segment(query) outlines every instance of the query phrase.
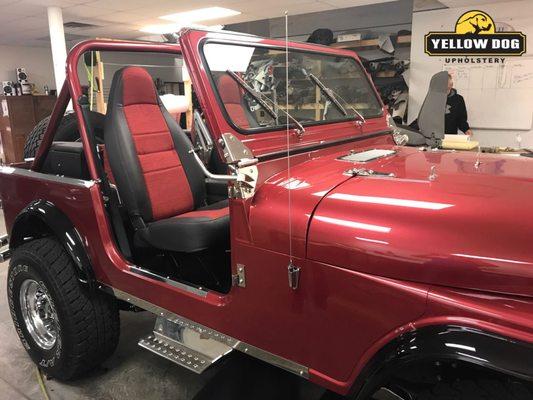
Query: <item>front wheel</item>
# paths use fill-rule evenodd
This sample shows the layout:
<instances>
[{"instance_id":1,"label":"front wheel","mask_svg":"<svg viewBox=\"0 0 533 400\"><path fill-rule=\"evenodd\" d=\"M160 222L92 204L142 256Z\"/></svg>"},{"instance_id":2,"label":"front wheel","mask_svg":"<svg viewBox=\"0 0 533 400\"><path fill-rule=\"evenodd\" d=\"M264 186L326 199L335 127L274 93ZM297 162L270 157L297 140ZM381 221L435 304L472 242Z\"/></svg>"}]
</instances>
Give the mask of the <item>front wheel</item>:
<instances>
[{"instance_id":1,"label":"front wheel","mask_svg":"<svg viewBox=\"0 0 533 400\"><path fill-rule=\"evenodd\" d=\"M60 243L50 237L31 241L15 249L10 264L8 275L8 300L11 314L16 331L24 347L32 359L47 375L63 380L72 379L97 366L113 353L118 343L120 322L116 300L101 292L92 292L80 285L71 259Z\"/></svg>"},{"instance_id":2,"label":"front wheel","mask_svg":"<svg viewBox=\"0 0 533 400\"><path fill-rule=\"evenodd\" d=\"M411 365L399 371L367 400L379 400L509 400L533 400L533 382L525 381L480 366L460 361L448 361L427 362L416 365Z\"/></svg>"}]
</instances>

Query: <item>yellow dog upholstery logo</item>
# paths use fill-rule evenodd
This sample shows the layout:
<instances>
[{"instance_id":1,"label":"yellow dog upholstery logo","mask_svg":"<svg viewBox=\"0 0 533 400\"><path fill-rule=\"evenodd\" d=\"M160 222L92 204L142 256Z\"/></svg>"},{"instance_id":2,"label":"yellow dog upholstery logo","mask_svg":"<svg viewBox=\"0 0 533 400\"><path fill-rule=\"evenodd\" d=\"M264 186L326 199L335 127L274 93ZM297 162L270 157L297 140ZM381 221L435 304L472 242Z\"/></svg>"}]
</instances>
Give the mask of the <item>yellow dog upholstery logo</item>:
<instances>
[{"instance_id":1,"label":"yellow dog upholstery logo","mask_svg":"<svg viewBox=\"0 0 533 400\"><path fill-rule=\"evenodd\" d=\"M425 53L431 56L448 56L452 55L457 56L477 56L481 55L490 56L520 56L526 52L526 36L521 32L498 32L494 21L491 16L482 11L476 10L472 10L461 15L457 21L455 27L455 32L430 32L425 37Z\"/></svg>"},{"instance_id":2,"label":"yellow dog upholstery logo","mask_svg":"<svg viewBox=\"0 0 533 400\"><path fill-rule=\"evenodd\" d=\"M458 20L455 28L455 32L459 34L492 34L496 32L494 21L492 19L489 15L483 12L479 11L471 11L462 15Z\"/></svg>"}]
</instances>

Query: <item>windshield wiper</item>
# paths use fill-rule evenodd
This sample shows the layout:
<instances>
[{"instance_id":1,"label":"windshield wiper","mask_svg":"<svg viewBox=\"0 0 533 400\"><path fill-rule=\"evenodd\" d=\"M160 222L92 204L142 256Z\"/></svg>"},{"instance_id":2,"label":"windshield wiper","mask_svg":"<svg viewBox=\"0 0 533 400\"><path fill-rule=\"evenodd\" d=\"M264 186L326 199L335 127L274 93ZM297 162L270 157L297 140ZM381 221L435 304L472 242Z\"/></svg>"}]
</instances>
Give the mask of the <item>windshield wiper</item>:
<instances>
[{"instance_id":1,"label":"windshield wiper","mask_svg":"<svg viewBox=\"0 0 533 400\"><path fill-rule=\"evenodd\" d=\"M227 72L232 79L233 79L253 97L261 107L262 107L277 121L278 116L274 109L269 106L259 94L240 77L234 72L228 69Z\"/></svg>"},{"instance_id":2,"label":"windshield wiper","mask_svg":"<svg viewBox=\"0 0 533 400\"><path fill-rule=\"evenodd\" d=\"M348 113L345 107L340 103L339 99L340 99L353 110L356 115L362 123L366 123L366 121L362 114L358 111L344 99L339 95L332 89L328 87L317 77L313 74L302 68L302 71L306 77L312 81L316 86L318 86L322 93L324 93L331 103L333 103L341 113L344 116L348 116Z\"/></svg>"},{"instance_id":3,"label":"windshield wiper","mask_svg":"<svg viewBox=\"0 0 533 400\"><path fill-rule=\"evenodd\" d=\"M276 110L280 110L291 120L292 120L297 127L296 134L300 137L306 132L302 124L294 117L286 111L280 108L269 98L260 92L258 92L245 81L241 77L231 70L227 69L226 73L233 79L255 99L258 103L262 107L275 119L276 123L278 123L278 115ZM271 107L267 102L267 101L271 103L274 108Z\"/></svg>"}]
</instances>

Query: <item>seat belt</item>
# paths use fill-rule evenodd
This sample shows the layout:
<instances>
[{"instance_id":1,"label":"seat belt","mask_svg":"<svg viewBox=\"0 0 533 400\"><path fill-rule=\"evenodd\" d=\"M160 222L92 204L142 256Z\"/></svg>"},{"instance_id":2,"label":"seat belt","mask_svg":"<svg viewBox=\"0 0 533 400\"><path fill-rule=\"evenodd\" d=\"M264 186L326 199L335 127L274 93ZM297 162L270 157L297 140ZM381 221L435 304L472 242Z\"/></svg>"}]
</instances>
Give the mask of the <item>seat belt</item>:
<instances>
[{"instance_id":1,"label":"seat belt","mask_svg":"<svg viewBox=\"0 0 533 400\"><path fill-rule=\"evenodd\" d=\"M96 162L97 173L100 178L102 191L105 203L109 205L109 211L112 224L119 247L122 253L127 259L131 260L132 256L131 250L119 208L119 201L116 191L111 188L107 175L103 167L103 163L97 150L94 133L89 113L90 109L89 102L87 96L83 95L78 98L78 103L81 108L87 130L90 149Z\"/></svg>"}]
</instances>

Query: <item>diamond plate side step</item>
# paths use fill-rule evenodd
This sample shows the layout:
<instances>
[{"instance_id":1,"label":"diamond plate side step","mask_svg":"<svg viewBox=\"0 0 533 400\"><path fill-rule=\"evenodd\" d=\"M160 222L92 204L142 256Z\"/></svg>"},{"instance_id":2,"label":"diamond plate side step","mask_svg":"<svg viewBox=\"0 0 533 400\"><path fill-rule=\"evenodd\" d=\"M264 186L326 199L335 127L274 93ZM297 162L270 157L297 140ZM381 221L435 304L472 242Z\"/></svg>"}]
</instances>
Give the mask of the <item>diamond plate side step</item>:
<instances>
[{"instance_id":1,"label":"diamond plate side step","mask_svg":"<svg viewBox=\"0 0 533 400\"><path fill-rule=\"evenodd\" d=\"M215 362L208 357L192 350L184 346L175 344L170 344L163 340L153 335L149 335L145 338L140 340L138 344L142 347L177 364L197 373L202 373L207 368Z\"/></svg>"},{"instance_id":2,"label":"diamond plate side step","mask_svg":"<svg viewBox=\"0 0 533 400\"><path fill-rule=\"evenodd\" d=\"M233 350L230 346L187 326L175 323L160 317L158 317L154 328L154 332L138 342L140 346L162 357L194 372L199 374L212 365L221 358Z\"/></svg>"}]
</instances>

